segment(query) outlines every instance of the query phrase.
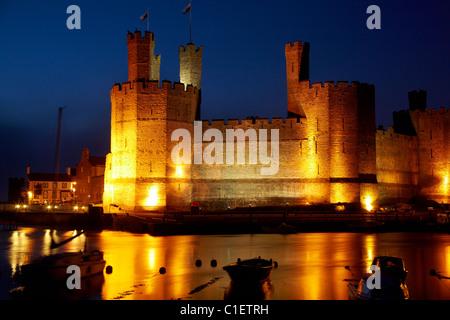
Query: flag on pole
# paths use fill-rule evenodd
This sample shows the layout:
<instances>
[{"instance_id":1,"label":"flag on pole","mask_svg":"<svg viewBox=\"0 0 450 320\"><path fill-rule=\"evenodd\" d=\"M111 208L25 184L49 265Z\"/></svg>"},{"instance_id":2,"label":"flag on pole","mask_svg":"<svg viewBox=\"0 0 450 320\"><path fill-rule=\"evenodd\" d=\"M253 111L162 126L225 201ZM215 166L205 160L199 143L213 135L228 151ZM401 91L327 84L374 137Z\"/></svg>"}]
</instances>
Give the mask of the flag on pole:
<instances>
[{"instance_id":1,"label":"flag on pole","mask_svg":"<svg viewBox=\"0 0 450 320\"><path fill-rule=\"evenodd\" d=\"M140 17L140 21L141 19L142 21L146 19L148 16L148 10Z\"/></svg>"},{"instance_id":2,"label":"flag on pole","mask_svg":"<svg viewBox=\"0 0 450 320\"><path fill-rule=\"evenodd\" d=\"M191 9L191 3L189 3L183 10L183 14L184 14L188 13Z\"/></svg>"}]
</instances>

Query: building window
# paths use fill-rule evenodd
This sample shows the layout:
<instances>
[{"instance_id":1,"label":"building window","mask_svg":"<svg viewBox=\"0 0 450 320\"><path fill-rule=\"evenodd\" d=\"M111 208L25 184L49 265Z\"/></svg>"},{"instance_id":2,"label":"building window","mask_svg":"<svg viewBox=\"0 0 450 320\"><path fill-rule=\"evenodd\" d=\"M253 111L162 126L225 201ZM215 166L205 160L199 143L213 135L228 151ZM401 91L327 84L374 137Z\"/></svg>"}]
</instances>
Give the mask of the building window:
<instances>
[{"instance_id":1,"label":"building window","mask_svg":"<svg viewBox=\"0 0 450 320\"><path fill-rule=\"evenodd\" d=\"M43 183L43 188L48 188L48 183Z\"/></svg>"},{"instance_id":2,"label":"building window","mask_svg":"<svg viewBox=\"0 0 450 320\"><path fill-rule=\"evenodd\" d=\"M48 191L44 191L43 194L43 199L48 199Z\"/></svg>"},{"instance_id":3,"label":"building window","mask_svg":"<svg viewBox=\"0 0 450 320\"><path fill-rule=\"evenodd\" d=\"M69 193L67 192L61 192L61 198L64 202L65 201L69 200Z\"/></svg>"},{"instance_id":4,"label":"building window","mask_svg":"<svg viewBox=\"0 0 450 320\"><path fill-rule=\"evenodd\" d=\"M52 185L53 188L57 188L57 182L54 182Z\"/></svg>"},{"instance_id":5,"label":"building window","mask_svg":"<svg viewBox=\"0 0 450 320\"><path fill-rule=\"evenodd\" d=\"M57 193L58 192L54 191L52 193L52 199L57 199Z\"/></svg>"},{"instance_id":6,"label":"building window","mask_svg":"<svg viewBox=\"0 0 450 320\"><path fill-rule=\"evenodd\" d=\"M39 185L38 181L37 183L36 181L34 184L34 187L38 187Z\"/></svg>"},{"instance_id":7,"label":"building window","mask_svg":"<svg viewBox=\"0 0 450 320\"><path fill-rule=\"evenodd\" d=\"M62 183L62 188L65 189L67 188L67 183Z\"/></svg>"}]
</instances>

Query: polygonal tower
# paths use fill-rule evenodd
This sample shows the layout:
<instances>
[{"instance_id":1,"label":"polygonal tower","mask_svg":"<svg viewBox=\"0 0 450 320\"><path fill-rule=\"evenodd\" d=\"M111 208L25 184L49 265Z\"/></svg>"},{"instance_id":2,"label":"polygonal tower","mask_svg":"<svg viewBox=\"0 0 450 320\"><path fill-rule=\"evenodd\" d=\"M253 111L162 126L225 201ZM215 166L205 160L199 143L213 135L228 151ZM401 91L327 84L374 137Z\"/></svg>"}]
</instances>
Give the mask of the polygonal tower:
<instances>
[{"instance_id":1,"label":"polygonal tower","mask_svg":"<svg viewBox=\"0 0 450 320\"><path fill-rule=\"evenodd\" d=\"M180 72L180 82L186 85L191 85L200 90L201 88L201 82L202 60L202 53L203 49L201 46L197 49L193 43L190 43L185 46L187 47L181 46L179 48Z\"/></svg>"},{"instance_id":2,"label":"polygonal tower","mask_svg":"<svg viewBox=\"0 0 450 320\"><path fill-rule=\"evenodd\" d=\"M171 133L178 128L193 130L193 124L200 106L200 92L195 86L163 81L159 85L160 56L154 57L153 52L155 36L147 31L144 36L138 31L127 36L128 52L129 82L115 84L111 90L111 153L107 155L105 174L105 185L103 201L105 212L123 213L128 212L161 212L190 202L190 166L177 167L171 159L171 151L175 142L171 141Z\"/></svg>"}]
</instances>

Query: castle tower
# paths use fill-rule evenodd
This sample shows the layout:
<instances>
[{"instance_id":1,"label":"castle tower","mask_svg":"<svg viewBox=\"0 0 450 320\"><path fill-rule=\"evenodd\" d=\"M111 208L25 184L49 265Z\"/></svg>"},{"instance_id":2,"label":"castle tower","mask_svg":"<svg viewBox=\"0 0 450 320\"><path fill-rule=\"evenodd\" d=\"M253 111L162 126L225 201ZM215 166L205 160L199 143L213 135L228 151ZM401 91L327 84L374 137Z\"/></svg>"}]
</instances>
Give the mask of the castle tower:
<instances>
[{"instance_id":1,"label":"castle tower","mask_svg":"<svg viewBox=\"0 0 450 320\"><path fill-rule=\"evenodd\" d=\"M450 150L450 110L440 106L438 110L426 108L426 92L421 90L409 92L409 103L410 107L408 120L410 119L417 135L418 149L419 183L421 195L441 203L450 203L450 162L449 158Z\"/></svg>"},{"instance_id":2,"label":"castle tower","mask_svg":"<svg viewBox=\"0 0 450 320\"><path fill-rule=\"evenodd\" d=\"M185 46L187 47L181 46L179 48L180 72L180 82L186 85L191 85L200 90L201 88L201 81L202 59L202 48L200 45L197 50L196 47L193 43L190 43Z\"/></svg>"},{"instance_id":3,"label":"castle tower","mask_svg":"<svg viewBox=\"0 0 450 320\"><path fill-rule=\"evenodd\" d=\"M296 86L300 81L309 80L309 55L310 47L309 43L297 42L292 43L294 44L288 43L285 48L286 61L288 101L288 116L298 116L305 117L305 113L298 101L295 97L294 98Z\"/></svg>"},{"instance_id":4,"label":"castle tower","mask_svg":"<svg viewBox=\"0 0 450 320\"><path fill-rule=\"evenodd\" d=\"M294 42L285 45L287 81L288 116L295 117L306 117L307 123L307 142L309 146L308 159L302 169L312 184L311 189L320 190L311 194L312 201L325 201L333 203L359 203L364 205L370 202L376 208L378 201L378 187L376 177L376 154L375 95L374 86L353 82L340 82L310 83L309 76L309 54L310 48L308 43ZM321 194L323 198L317 198L316 194ZM328 180L328 184L323 183Z\"/></svg>"},{"instance_id":5,"label":"castle tower","mask_svg":"<svg viewBox=\"0 0 450 320\"><path fill-rule=\"evenodd\" d=\"M176 166L171 159L171 151L177 142L171 140L171 134L175 129L184 128L192 131L194 121L200 106L200 91L191 85L162 81L161 85L156 81L159 76L159 57L153 60L154 37L152 33L146 32L143 38L139 32L127 35L128 53L129 81L115 84L111 90L111 153L107 155L106 164L103 203L105 212L123 213L128 212L161 212L181 207L190 203L190 166Z\"/></svg>"},{"instance_id":6,"label":"castle tower","mask_svg":"<svg viewBox=\"0 0 450 320\"><path fill-rule=\"evenodd\" d=\"M159 81L160 79L160 70L161 54L155 57L154 53L155 47L155 37L153 33L146 31L143 38L140 31L135 31L134 34L129 32L127 36L128 56L128 81L132 82L139 79Z\"/></svg>"}]
</instances>

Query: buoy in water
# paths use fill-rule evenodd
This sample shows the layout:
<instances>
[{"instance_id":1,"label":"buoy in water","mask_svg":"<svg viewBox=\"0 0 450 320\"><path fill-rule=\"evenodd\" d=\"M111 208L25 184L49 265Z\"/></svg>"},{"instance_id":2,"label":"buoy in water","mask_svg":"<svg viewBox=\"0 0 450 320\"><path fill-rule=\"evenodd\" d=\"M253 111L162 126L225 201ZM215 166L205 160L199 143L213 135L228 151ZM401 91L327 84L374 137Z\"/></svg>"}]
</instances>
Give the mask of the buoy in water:
<instances>
[{"instance_id":1,"label":"buoy in water","mask_svg":"<svg viewBox=\"0 0 450 320\"><path fill-rule=\"evenodd\" d=\"M106 267L106 272L107 274L111 274L113 269L112 266L111 267L110 265Z\"/></svg>"},{"instance_id":2,"label":"buoy in water","mask_svg":"<svg viewBox=\"0 0 450 320\"><path fill-rule=\"evenodd\" d=\"M211 259L211 267L216 267L217 266L217 262L214 258L212 261Z\"/></svg>"},{"instance_id":3,"label":"buoy in water","mask_svg":"<svg viewBox=\"0 0 450 320\"><path fill-rule=\"evenodd\" d=\"M161 267L159 270L160 275L161 274L165 274L166 272L166 268L165 267Z\"/></svg>"},{"instance_id":4,"label":"buoy in water","mask_svg":"<svg viewBox=\"0 0 450 320\"><path fill-rule=\"evenodd\" d=\"M197 259L195 263L196 266L199 267L202 265L202 261L199 259Z\"/></svg>"}]
</instances>

